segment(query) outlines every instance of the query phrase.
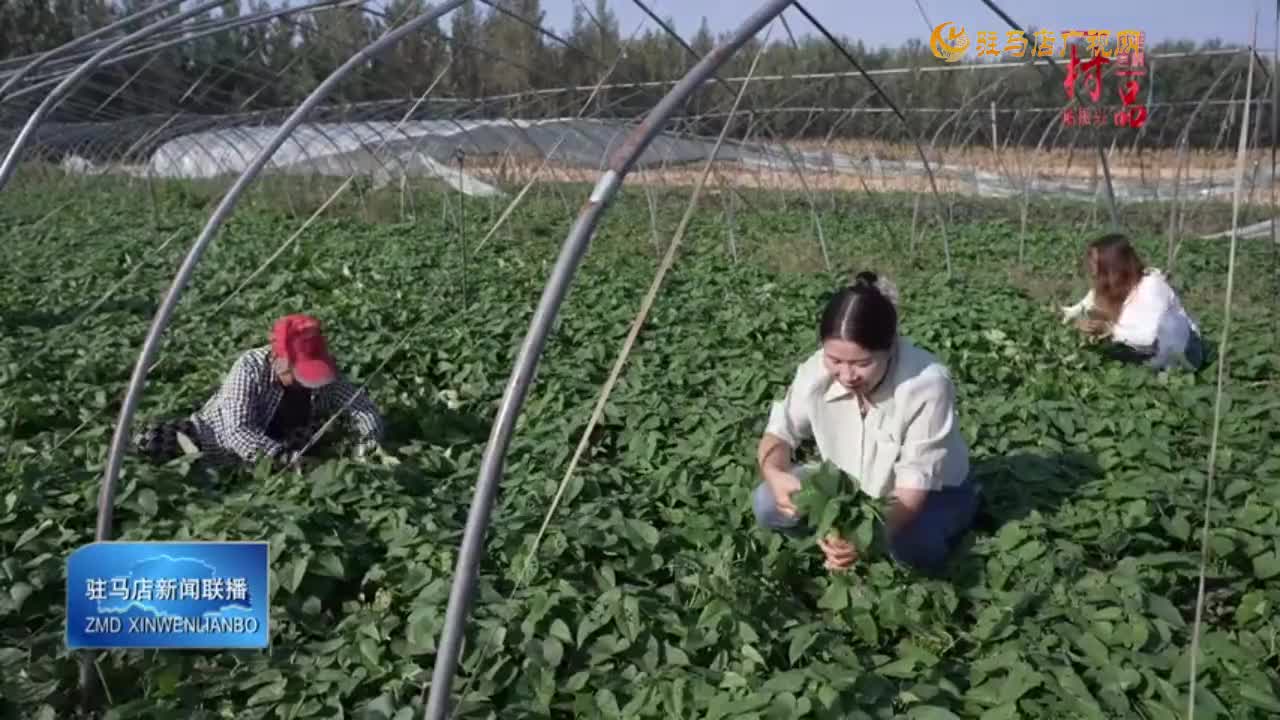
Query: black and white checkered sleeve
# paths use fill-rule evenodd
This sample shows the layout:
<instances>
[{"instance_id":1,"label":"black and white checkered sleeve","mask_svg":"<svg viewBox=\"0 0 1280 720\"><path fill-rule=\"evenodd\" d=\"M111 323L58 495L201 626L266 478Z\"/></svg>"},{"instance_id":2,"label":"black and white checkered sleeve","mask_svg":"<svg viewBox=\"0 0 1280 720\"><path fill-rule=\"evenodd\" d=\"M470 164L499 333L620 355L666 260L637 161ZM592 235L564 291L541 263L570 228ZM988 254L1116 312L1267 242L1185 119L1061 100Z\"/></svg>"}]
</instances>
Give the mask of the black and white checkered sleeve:
<instances>
[{"instance_id":1,"label":"black and white checkered sleeve","mask_svg":"<svg viewBox=\"0 0 1280 720\"><path fill-rule=\"evenodd\" d=\"M366 390L358 387L345 378L339 378L327 389L326 409L328 413L341 412L353 426L363 445L382 441L384 430L384 423L382 417L370 398Z\"/></svg>"},{"instance_id":2,"label":"black and white checkered sleeve","mask_svg":"<svg viewBox=\"0 0 1280 720\"><path fill-rule=\"evenodd\" d=\"M281 451L284 446L266 435L265 431L255 420L266 392L262 379L261 360L252 353L247 353L239 358L224 381L219 392L219 407L218 412L223 443L228 449L243 460L254 462L263 454L273 457Z\"/></svg>"}]
</instances>

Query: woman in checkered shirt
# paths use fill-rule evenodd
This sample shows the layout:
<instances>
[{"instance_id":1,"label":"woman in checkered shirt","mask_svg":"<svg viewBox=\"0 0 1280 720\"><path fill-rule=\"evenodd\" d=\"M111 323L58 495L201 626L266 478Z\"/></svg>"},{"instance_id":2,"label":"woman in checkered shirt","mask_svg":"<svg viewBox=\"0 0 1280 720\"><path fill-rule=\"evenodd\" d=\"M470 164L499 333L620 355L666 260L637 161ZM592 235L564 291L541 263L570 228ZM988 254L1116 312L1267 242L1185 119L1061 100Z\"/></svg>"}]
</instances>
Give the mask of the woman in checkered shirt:
<instances>
[{"instance_id":1,"label":"woman in checkered shirt","mask_svg":"<svg viewBox=\"0 0 1280 720\"><path fill-rule=\"evenodd\" d=\"M264 456L283 467L313 446L312 438L335 414L352 426L359 438L357 453L360 457L379 447L384 430L383 420L366 393L341 376L327 348L320 322L310 315L296 314L280 318L274 325L270 345L249 350L238 358L216 394L197 412L184 419L164 422L141 431L134 441L137 452L153 462L162 463L184 454L179 435L213 464L255 463Z\"/></svg>"}]
</instances>

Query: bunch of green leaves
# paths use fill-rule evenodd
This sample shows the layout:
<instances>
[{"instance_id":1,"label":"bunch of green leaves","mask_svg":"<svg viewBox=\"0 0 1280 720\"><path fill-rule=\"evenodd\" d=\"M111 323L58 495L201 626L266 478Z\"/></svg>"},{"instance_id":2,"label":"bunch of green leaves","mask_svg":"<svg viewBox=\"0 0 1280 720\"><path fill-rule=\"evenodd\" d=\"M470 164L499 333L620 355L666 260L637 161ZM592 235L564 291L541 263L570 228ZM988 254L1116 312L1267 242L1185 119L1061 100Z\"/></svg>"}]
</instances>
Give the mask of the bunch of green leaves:
<instances>
[{"instance_id":1,"label":"bunch of green leaves","mask_svg":"<svg viewBox=\"0 0 1280 720\"><path fill-rule=\"evenodd\" d=\"M792 501L813 532L813 540L836 536L853 544L860 557L866 557L871 550L876 533L876 523L881 518L874 502L858 490L854 479L829 461L824 461L804 477L801 489L792 495Z\"/></svg>"}]
</instances>

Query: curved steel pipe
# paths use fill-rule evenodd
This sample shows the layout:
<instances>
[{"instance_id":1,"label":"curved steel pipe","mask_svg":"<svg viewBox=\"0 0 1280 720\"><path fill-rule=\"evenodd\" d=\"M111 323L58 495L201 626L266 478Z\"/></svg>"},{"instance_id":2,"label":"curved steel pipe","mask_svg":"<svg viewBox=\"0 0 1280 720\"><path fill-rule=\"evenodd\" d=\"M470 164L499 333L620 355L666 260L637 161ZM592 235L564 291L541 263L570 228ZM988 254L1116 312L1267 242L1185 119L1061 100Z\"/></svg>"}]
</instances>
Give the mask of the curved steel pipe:
<instances>
[{"instance_id":1,"label":"curved steel pipe","mask_svg":"<svg viewBox=\"0 0 1280 720\"><path fill-rule=\"evenodd\" d=\"M866 71L840 40L836 37L801 4L797 1L796 8L821 34L825 36L837 51L847 59L888 105L901 122L909 135L916 149L929 180L932 193L937 203L938 218L942 234L944 256L948 278L952 277L952 261L947 223L947 215L943 215L943 206L950 208L943 199L938 187L935 174L930 164L917 131L894 101Z\"/></svg>"},{"instance_id":2,"label":"curved steel pipe","mask_svg":"<svg viewBox=\"0 0 1280 720\"><path fill-rule=\"evenodd\" d=\"M98 67L108 57L127 45L144 39L164 29L180 23L189 18L226 3L231 0L210 0L182 13L159 21L121 38L103 48L82 64L47 95L28 119L10 148L0 168L0 190L4 187L16 168L23 149L44 117L69 94L70 90Z\"/></svg>"},{"instance_id":3,"label":"curved steel pipe","mask_svg":"<svg viewBox=\"0 0 1280 720\"><path fill-rule=\"evenodd\" d=\"M106 467L100 487L95 534L96 541L109 540L112 533L114 498L130 424L148 372L160 341L180 297L204 251L234 208L240 196L257 177L272 156L309 113L352 71L426 24L461 6L466 0L448 0L440 5L384 35L358 52L330 74L292 113L269 143L262 149L229 190L190 249L153 319L129 383L113 434ZM86 653L81 659L80 680L84 705L92 704L96 684L92 656Z\"/></svg>"},{"instance_id":4,"label":"curved steel pipe","mask_svg":"<svg viewBox=\"0 0 1280 720\"><path fill-rule=\"evenodd\" d=\"M8 98L7 94L20 80L52 59L80 48L105 35L109 34L119 28L133 22L180 5L187 0L170 0L145 9L109 24L39 55L8 77L0 88L0 103Z\"/></svg>"},{"instance_id":5,"label":"curved steel pipe","mask_svg":"<svg viewBox=\"0 0 1280 720\"><path fill-rule=\"evenodd\" d=\"M108 540L111 534L114 495L130 424L149 368L174 309L202 254L249 185L255 180L274 154L317 105L352 71L425 25L461 6L468 0L449 0L384 35L358 52L330 74L298 107L283 124L267 145L262 148L228 191L191 247L154 317L133 372L120 412L112 440L100 491L96 535L98 541Z\"/></svg>"},{"instance_id":6,"label":"curved steel pipe","mask_svg":"<svg viewBox=\"0 0 1280 720\"><path fill-rule=\"evenodd\" d=\"M1119 230L1121 226L1116 201L1114 187L1106 152L1103 148L1101 136L1099 136L1096 145L1097 154L1103 170L1109 210L1113 230ZM985 5L1004 21L1013 30L1025 34L1025 30L1020 26L1006 13L991 0L981 0ZM1056 75L1066 75L1051 57L1045 59Z\"/></svg>"},{"instance_id":7,"label":"curved steel pipe","mask_svg":"<svg viewBox=\"0 0 1280 720\"><path fill-rule=\"evenodd\" d=\"M605 210L633 165L672 115L702 83L711 77L739 48L790 5L794 0L767 0L726 41L699 61L647 115L612 155L608 165L567 236L524 339L493 424L480 469L461 545L432 676L426 716L430 720L443 720L448 713L451 688L475 586L485 536L511 436L550 329L578 265Z\"/></svg>"}]
</instances>

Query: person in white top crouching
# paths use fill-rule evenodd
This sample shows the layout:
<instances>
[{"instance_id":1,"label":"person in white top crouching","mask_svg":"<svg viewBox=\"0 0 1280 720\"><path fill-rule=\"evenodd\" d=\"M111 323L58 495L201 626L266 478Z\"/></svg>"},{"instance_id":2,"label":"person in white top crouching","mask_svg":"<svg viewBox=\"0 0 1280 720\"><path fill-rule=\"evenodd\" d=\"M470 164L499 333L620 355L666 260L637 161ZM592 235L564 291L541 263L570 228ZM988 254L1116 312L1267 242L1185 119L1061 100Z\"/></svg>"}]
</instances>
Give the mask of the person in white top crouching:
<instances>
[{"instance_id":1,"label":"person in white top crouching","mask_svg":"<svg viewBox=\"0 0 1280 720\"><path fill-rule=\"evenodd\" d=\"M1155 370L1162 370L1181 363L1197 371L1205 362L1204 346L1199 327L1183 307L1177 295L1159 269L1145 267L1128 238L1124 234L1112 233L1091 242L1086 251L1086 263L1092 287L1082 300L1074 305L1061 308L1064 322L1074 322L1081 331L1094 338L1109 340L1120 346L1120 352L1111 352L1112 357L1146 363Z\"/></svg>"},{"instance_id":2,"label":"person in white top crouching","mask_svg":"<svg viewBox=\"0 0 1280 720\"><path fill-rule=\"evenodd\" d=\"M853 284L835 293L819 319L819 348L800 365L783 399L773 404L766 430L758 446L758 463L764 481L754 491L753 506L759 525L773 530L796 532L802 521L791 498L811 468L792 466L792 455L802 440L812 437L821 456L855 479L862 491L875 498L892 498L885 522L890 555L899 563L930 575L940 573L959 539L972 525L979 503L979 490L970 478L969 449L961 433L955 406L956 393L948 370L933 356L899 335L895 294L872 273L861 273ZM844 539L822 539L819 544L829 570L845 570L858 560L856 549Z\"/></svg>"}]
</instances>

